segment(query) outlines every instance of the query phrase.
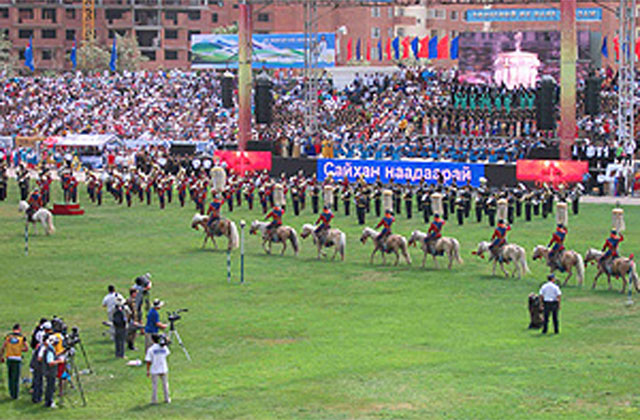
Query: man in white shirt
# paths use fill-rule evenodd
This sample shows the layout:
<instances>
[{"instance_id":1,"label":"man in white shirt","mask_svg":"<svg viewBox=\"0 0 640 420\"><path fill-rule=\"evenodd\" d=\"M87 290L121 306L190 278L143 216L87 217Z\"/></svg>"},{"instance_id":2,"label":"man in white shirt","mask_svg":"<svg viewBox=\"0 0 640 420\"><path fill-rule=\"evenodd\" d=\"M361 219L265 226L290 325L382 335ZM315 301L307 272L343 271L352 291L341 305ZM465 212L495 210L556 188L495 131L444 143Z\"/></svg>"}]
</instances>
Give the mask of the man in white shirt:
<instances>
[{"instance_id":1,"label":"man in white shirt","mask_svg":"<svg viewBox=\"0 0 640 420\"><path fill-rule=\"evenodd\" d=\"M116 291L114 285L108 285L108 294L103 298L102 305L107 311L108 319L111 324L113 320L112 318L113 314L116 304L116 300L119 295ZM111 339L113 339L115 331L112 325L110 328L110 333Z\"/></svg>"},{"instance_id":2,"label":"man in white shirt","mask_svg":"<svg viewBox=\"0 0 640 420\"><path fill-rule=\"evenodd\" d=\"M560 288L555 283L555 278L554 274L548 274L548 280L541 288L539 293L543 299L544 311L544 321L542 334L546 334L547 332L549 317L549 313L551 312L553 318L554 330L555 334L559 333L558 311L560 310L561 292Z\"/></svg>"},{"instance_id":3,"label":"man in white shirt","mask_svg":"<svg viewBox=\"0 0 640 420\"><path fill-rule=\"evenodd\" d=\"M170 403L171 401L169 394L168 371L167 357L170 353L169 349L166 344L164 345L159 344L160 340L160 336L155 333L152 337L154 344L150 346L146 353L145 359L147 367L147 377L151 377L152 383L152 395L151 404L157 404L157 395L158 379L162 380L165 403Z\"/></svg>"}]
</instances>

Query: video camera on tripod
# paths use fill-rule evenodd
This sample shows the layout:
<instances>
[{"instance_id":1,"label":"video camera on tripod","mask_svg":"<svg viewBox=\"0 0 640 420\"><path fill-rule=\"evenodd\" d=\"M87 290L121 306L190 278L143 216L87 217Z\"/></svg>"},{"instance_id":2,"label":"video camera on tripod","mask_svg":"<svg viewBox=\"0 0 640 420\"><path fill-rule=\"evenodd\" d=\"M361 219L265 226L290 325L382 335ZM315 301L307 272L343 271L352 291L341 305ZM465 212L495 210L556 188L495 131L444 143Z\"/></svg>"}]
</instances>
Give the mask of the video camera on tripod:
<instances>
[{"instance_id":1,"label":"video camera on tripod","mask_svg":"<svg viewBox=\"0 0 640 420\"><path fill-rule=\"evenodd\" d=\"M168 336L161 338L162 342L160 344L164 346L170 344L173 336L174 336L185 354L185 355L190 362L191 360L190 356L185 346L175 325L176 322L183 318L180 313L188 312L188 309L184 308L173 311L167 311L169 324L170 324Z\"/></svg>"},{"instance_id":2,"label":"video camera on tripod","mask_svg":"<svg viewBox=\"0 0 640 420\"><path fill-rule=\"evenodd\" d=\"M184 308L183 309L179 309L174 311L167 311L168 319L168 320L170 324L170 330L174 330L174 323L183 318L182 317L182 316L178 314L185 312L188 312L188 309Z\"/></svg>"}]
</instances>

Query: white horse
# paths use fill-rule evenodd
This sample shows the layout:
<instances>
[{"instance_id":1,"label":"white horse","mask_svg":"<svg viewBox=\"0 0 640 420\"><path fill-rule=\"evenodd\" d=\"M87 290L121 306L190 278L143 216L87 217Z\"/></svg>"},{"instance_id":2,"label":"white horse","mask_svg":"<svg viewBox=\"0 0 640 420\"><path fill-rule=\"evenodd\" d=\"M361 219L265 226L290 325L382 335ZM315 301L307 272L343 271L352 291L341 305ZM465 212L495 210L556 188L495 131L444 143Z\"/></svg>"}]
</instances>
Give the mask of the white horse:
<instances>
[{"instance_id":1,"label":"white horse","mask_svg":"<svg viewBox=\"0 0 640 420\"><path fill-rule=\"evenodd\" d=\"M396 256L395 265L398 265L399 259L399 250L403 256L408 265L411 265L411 257L408 251L408 243L406 238L400 235L394 234L388 235L385 239L385 249L383 249L377 239L379 232L369 227L364 227L360 240L362 244L366 243L367 239L371 238L374 243L374 248L370 258L370 263L373 264L373 259L376 252L380 251L384 265L386 264L385 253L389 253L393 252Z\"/></svg>"},{"instance_id":2,"label":"white horse","mask_svg":"<svg viewBox=\"0 0 640 420\"><path fill-rule=\"evenodd\" d=\"M464 263L459 252L460 248L460 244L455 238L445 237L443 236L435 242L434 247L437 253L441 252L449 258L448 269L451 269L454 260L459 264ZM425 241L428 235L420 230L414 230L409 240L409 245L414 245L418 242L420 243L423 254L422 267L425 266L426 259L429 252L429 248ZM438 262L435 253L433 256L435 267L438 268Z\"/></svg>"},{"instance_id":3,"label":"white horse","mask_svg":"<svg viewBox=\"0 0 640 420\"><path fill-rule=\"evenodd\" d=\"M228 245L227 250L230 251L239 247L239 237L236 223L226 218L222 218L217 222L218 226L216 230L210 230L208 224L209 216L196 213L192 219L191 227L198 231L198 227L202 227L205 232L204 239L202 247L205 247L207 239L210 238L215 248L218 248L217 244L215 240L215 236L225 236L228 240Z\"/></svg>"},{"instance_id":4,"label":"white horse","mask_svg":"<svg viewBox=\"0 0 640 420\"><path fill-rule=\"evenodd\" d=\"M344 261L346 246L346 234L338 229L332 227L326 234L326 239L322 245L316 236L315 231L317 227L311 224L303 224L301 231L301 236L303 239L312 234L314 244L316 244L318 252L317 257L319 259L325 255L321 247L334 247L334 253L332 259L335 259L338 252L340 252L341 260Z\"/></svg>"},{"instance_id":5,"label":"white horse","mask_svg":"<svg viewBox=\"0 0 640 420\"><path fill-rule=\"evenodd\" d=\"M259 231L263 240L262 244L263 248L267 254L271 254L271 250L272 242L276 241L282 243L283 247L280 255L284 255L287 247L286 242L288 239L291 243L294 251L294 255L297 256L299 252L299 245L297 233L294 228L286 225L281 225L274 231L272 231L270 235L267 235L267 229L270 223L257 220L254 220L251 225L250 230L250 234L255 234Z\"/></svg>"},{"instance_id":6,"label":"white horse","mask_svg":"<svg viewBox=\"0 0 640 420\"><path fill-rule=\"evenodd\" d=\"M40 221L45 231L46 235L49 235L55 233L55 228L53 224L53 216L51 212L45 208L43 206L33 214L31 223L34 225L34 234L36 231L36 222ZM29 207L29 203L20 200L18 210L20 213L24 213Z\"/></svg>"},{"instance_id":7,"label":"white horse","mask_svg":"<svg viewBox=\"0 0 640 420\"><path fill-rule=\"evenodd\" d=\"M501 269L507 278L509 275L504 267L504 263L514 262L514 269L510 276L515 277L516 272L518 272L518 279L521 279L523 274L530 273L526 259L526 252L524 248L518 245L512 243L503 246L500 252L501 259L494 258L492 274L495 275L496 265L499 261ZM484 252L491 253L490 248L491 242L483 241L478 244L478 249L472 253L484 259Z\"/></svg>"}]
</instances>

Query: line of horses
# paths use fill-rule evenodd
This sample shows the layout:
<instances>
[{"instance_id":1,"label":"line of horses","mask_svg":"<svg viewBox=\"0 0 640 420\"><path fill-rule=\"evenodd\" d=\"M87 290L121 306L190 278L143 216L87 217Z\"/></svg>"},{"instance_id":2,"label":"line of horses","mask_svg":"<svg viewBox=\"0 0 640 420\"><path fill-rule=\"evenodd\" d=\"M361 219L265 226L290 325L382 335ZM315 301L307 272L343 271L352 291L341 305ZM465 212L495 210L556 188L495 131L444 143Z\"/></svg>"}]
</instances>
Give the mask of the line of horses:
<instances>
[{"instance_id":1,"label":"line of horses","mask_svg":"<svg viewBox=\"0 0 640 420\"><path fill-rule=\"evenodd\" d=\"M447 269L452 269L453 263L464 264L460 252L460 244L457 239L449 237L441 237L430 247L426 244L427 233L415 229L408 240L404 236L396 234L388 235L382 244L377 239L378 231L370 227L364 227L359 241L365 245L370 238L375 245L369 259L372 264L376 254L380 253L383 264L386 264L386 253L395 255L394 265L398 265L401 258L410 266L412 263L409 246L420 247L423 253L422 267L425 267L427 256L432 255L435 268L439 268L437 256L443 256L448 260ZM567 285L575 270L578 285L582 285L585 278L585 264L596 264L598 269L592 288L596 287L597 280L604 273L607 277L609 289L611 289L611 275L622 279L622 294L626 291L627 280L632 281L636 291L640 292L640 283L633 255L629 257L619 257L614 260L609 271L599 262L603 252L593 248L588 249L584 258L581 254L573 250L565 250L557 263L553 261L550 255L551 250L543 245L537 245L533 250L533 260L544 260L552 272L558 270L568 273L562 286ZM476 250L471 253L485 259L485 253L493 263L492 272L494 276L498 265L506 277L518 275L518 279L530 272L525 249L521 246L510 242L499 250L497 255L493 255L490 250L490 242L484 241L479 243ZM282 247L280 254L284 255L289 242L296 257L299 252L300 244L296 230L290 226L282 225L268 235L268 222L254 220L251 224L249 234L260 234L263 248L267 254L271 254L273 243L280 243ZM344 262L347 242L345 233L336 228L331 228L327 233L324 241L320 241L316 234L316 226L309 224L303 224L300 236L304 239L311 237L317 250L317 259L327 256L326 249L333 248L332 260L338 257ZM231 251L239 246L238 230L235 223L228 219L222 218L217 226L210 228L207 223L208 217L195 213L191 225L194 229L204 228L205 235L202 247L204 248L209 238L217 250L215 237L224 236L228 239L227 251ZM504 266L509 264L513 266L510 274Z\"/></svg>"}]
</instances>

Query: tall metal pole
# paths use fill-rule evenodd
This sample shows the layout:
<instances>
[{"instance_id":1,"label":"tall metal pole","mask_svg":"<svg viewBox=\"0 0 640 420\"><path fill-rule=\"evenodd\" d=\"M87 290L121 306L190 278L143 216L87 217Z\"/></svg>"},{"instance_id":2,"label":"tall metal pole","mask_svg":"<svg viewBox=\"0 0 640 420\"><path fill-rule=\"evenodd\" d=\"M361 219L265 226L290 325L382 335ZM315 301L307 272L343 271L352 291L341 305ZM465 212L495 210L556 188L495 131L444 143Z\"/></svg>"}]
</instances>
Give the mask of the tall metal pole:
<instances>
[{"instance_id":1,"label":"tall metal pole","mask_svg":"<svg viewBox=\"0 0 640 420\"><path fill-rule=\"evenodd\" d=\"M238 141L238 150L245 151L249 140L251 139L251 102L252 80L251 68L252 42L251 5L247 0L242 0L239 6L238 47L238 102L239 106L238 115L238 126L239 130Z\"/></svg>"},{"instance_id":2,"label":"tall metal pole","mask_svg":"<svg viewBox=\"0 0 640 420\"><path fill-rule=\"evenodd\" d=\"M575 140L576 120L576 72L577 50L576 23L576 0L561 0L561 48L560 83L561 88L560 97L560 159L567 160L571 158L571 148Z\"/></svg>"},{"instance_id":3,"label":"tall metal pole","mask_svg":"<svg viewBox=\"0 0 640 420\"><path fill-rule=\"evenodd\" d=\"M636 0L620 0L620 14L619 18L620 22L619 37L622 47L619 64L618 121L618 138L619 144L623 146L634 138L634 90L635 68L635 24Z\"/></svg>"},{"instance_id":4,"label":"tall metal pole","mask_svg":"<svg viewBox=\"0 0 640 420\"><path fill-rule=\"evenodd\" d=\"M304 76L305 82L305 101L306 105L305 116L305 127L308 135L317 133L318 123L317 106L318 76L317 72L318 60L317 48L318 40L318 23L317 0L305 0L304 5L304 18L305 62Z\"/></svg>"}]
</instances>

